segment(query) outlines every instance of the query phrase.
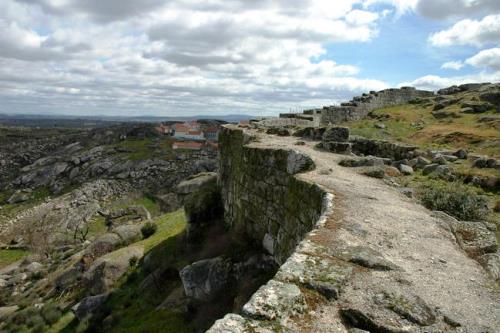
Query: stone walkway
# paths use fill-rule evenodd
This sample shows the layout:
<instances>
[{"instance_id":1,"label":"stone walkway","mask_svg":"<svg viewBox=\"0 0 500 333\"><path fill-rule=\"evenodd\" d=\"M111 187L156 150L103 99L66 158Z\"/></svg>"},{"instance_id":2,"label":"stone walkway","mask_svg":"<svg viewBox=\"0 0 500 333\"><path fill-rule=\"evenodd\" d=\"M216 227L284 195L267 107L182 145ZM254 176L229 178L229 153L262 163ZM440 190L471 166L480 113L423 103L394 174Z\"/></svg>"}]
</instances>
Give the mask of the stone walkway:
<instances>
[{"instance_id":1,"label":"stone walkway","mask_svg":"<svg viewBox=\"0 0 500 333\"><path fill-rule=\"evenodd\" d=\"M302 179L319 184L334 195L334 207L324 226L310 234L308 238L314 245L315 251L354 264L352 271L341 288L340 295L329 302L318 301L315 310L287 325L301 332L347 332L346 325L381 332L444 332L448 331L465 332L500 332L500 296L498 287L477 262L466 255L458 246L452 233L447 230L445 221L383 181L358 174L355 170L339 166L338 162L346 156L320 151L314 148L315 142L308 142L304 145L294 145L298 138L263 135L259 133L260 140L251 146L295 149L308 155L314 160L316 167L314 171L298 175ZM341 322L339 313L344 314Z\"/></svg>"}]
</instances>

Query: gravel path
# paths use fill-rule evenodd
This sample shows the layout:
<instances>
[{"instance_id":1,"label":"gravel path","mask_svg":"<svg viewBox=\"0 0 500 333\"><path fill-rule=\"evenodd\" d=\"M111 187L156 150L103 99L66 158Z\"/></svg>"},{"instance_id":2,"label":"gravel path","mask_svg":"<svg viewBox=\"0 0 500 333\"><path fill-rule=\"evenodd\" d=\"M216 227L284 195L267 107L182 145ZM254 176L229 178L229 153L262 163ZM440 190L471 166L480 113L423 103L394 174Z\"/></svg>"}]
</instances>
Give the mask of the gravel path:
<instances>
[{"instance_id":1,"label":"gravel path","mask_svg":"<svg viewBox=\"0 0 500 333\"><path fill-rule=\"evenodd\" d=\"M432 309L448 326L443 331L449 331L458 322L462 327L455 328L457 332L500 332L500 303L499 288L476 261L470 258L460 249L451 233L440 226L445 223L415 201L404 196L396 187L390 186L383 181L358 174L354 169L341 167L337 163L346 156L320 151L314 148L315 142L308 142L304 145L295 145L297 138L272 136L255 133L260 139L251 146L294 149L309 155L317 165L315 170L297 177L319 184L334 195L334 209L323 229L310 235L310 239L334 252L347 247L363 246L376 251L399 268L394 270L357 269L337 301L322 304L296 327L302 332L346 332L346 328L339 320L338 309L356 309L378 322L391 323L391 316L378 308L387 292L399 295L415 295ZM409 328L400 328L402 332L414 332Z\"/></svg>"}]
</instances>

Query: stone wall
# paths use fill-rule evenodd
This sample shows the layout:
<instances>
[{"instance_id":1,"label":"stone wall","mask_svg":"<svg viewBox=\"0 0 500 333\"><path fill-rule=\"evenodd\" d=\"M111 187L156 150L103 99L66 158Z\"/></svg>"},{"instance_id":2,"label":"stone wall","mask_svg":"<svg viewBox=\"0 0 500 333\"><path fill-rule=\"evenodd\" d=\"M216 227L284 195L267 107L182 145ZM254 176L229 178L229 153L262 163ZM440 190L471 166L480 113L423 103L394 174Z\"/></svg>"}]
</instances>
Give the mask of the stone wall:
<instances>
[{"instance_id":1,"label":"stone wall","mask_svg":"<svg viewBox=\"0 0 500 333\"><path fill-rule=\"evenodd\" d=\"M366 117L369 112L377 109L406 103L417 98L423 98L433 96L435 92L429 91L418 90L412 87L404 87L400 89L392 88L376 92L372 91L353 98L350 102L343 103L339 106L327 106L317 109L304 110L303 113L288 113L280 114L280 118L292 125L303 126L316 126L341 123L347 121L358 120ZM312 119L307 123L303 123L304 119ZM297 120L297 124L292 124L293 120Z\"/></svg>"},{"instance_id":2,"label":"stone wall","mask_svg":"<svg viewBox=\"0 0 500 333\"><path fill-rule=\"evenodd\" d=\"M346 121L358 120L364 118L371 111L389 106L403 104L417 98L429 97L434 95L434 92L418 90L412 87L404 87L400 89L388 89L377 92L373 91L367 94L366 93L361 96L355 97L350 101L346 103L342 103L341 106L332 106L324 107L321 112L321 124L334 124Z\"/></svg>"},{"instance_id":3,"label":"stone wall","mask_svg":"<svg viewBox=\"0 0 500 333\"><path fill-rule=\"evenodd\" d=\"M258 121L258 124L264 126L269 127L276 126L290 126L305 127L309 127L318 126L320 121L319 117L312 120L308 119L299 118L284 116L279 118L268 118Z\"/></svg>"},{"instance_id":4,"label":"stone wall","mask_svg":"<svg viewBox=\"0 0 500 333\"><path fill-rule=\"evenodd\" d=\"M379 157L388 158L392 159L396 161L406 159L411 159L417 156L418 153L417 148L419 147L400 143L394 143L389 141L369 139L358 136L352 136L349 140L351 145L352 153L359 155L371 155Z\"/></svg>"},{"instance_id":5,"label":"stone wall","mask_svg":"<svg viewBox=\"0 0 500 333\"><path fill-rule=\"evenodd\" d=\"M305 234L313 229L322 212L325 193L318 185L300 180L293 176L300 172L308 170L314 167L312 160L307 156L292 150L255 148L250 145L251 138L245 135L242 130L226 126L222 131L219 138L220 146L220 183L226 223L234 230L263 245L266 250L274 255L276 261L281 264L290 256L299 242L304 238Z\"/></svg>"}]
</instances>

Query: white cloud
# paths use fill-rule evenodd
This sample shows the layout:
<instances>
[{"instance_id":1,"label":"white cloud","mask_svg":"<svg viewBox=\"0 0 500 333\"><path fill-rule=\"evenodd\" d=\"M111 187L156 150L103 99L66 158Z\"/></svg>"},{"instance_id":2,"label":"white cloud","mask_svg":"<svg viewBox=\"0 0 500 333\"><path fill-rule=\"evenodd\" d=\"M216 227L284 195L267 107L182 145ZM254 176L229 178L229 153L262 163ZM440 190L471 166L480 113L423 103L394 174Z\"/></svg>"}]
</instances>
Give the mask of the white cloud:
<instances>
[{"instance_id":1,"label":"white cloud","mask_svg":"<svg viewBox=\"0 0 500 333\"><path fill-rule=\"evenodd\" d=\"M448 29L432 34L429 38L432 45L437 46L467 45L479 47L493 43L500 43L500 15L490 15L485 17L481 21L475 20L465 19L458 22Z\"/></svg>"},{"instance_id":2,"label":"white cloud","mask_svg":"<svg viewBox=\"0 0 500 333\"><path fill-rule=\"evenodd\" d=\"M478 53L464 62L475 67L482 68L491 69L495 71L500 71L500 48L493 48L489 49L483 50Z\"/></svg>"},{"instance_id":3,"label":"white cloud","mask_svg":"<svg viewBox=\"0 0 500 333\"><path fill-rule=\"evenodd\" d=\"M500 12L500 1L496 0L418 0L415 7L416 11L422 15L435 19L444 19L452 17L459 17L470 16L476 14L491 14Z\"/></svg>"},{"instance_id":4,"label":"white cloud","mask_svg":"<svg viewBox=\"0 0 500 333\"><path fill-rule=\"evenodd\" d=\"M166 2L162 0L143 0L139 1L135 0L51 0L15 0L18 2L39 6L47 13L61 16L70 15L79 16L100 22L109 22L121 20L147 12L163 5Z\"/></svg>"},{"instance_id":5,"label":"white cloud","mask_svg":"<svg viewBox=\"0 0 500 333\"><path fill-rule=\"evenodd\" d=\"M3 33L0 37L0 112L58 112L134 114L159 114L242 113L271 114L299 106L318 106L346 99L361 92L386 88L384 81L361 77L362 71L357 65L335 62L327 51L333 43L371 41L378 33L377 24L382 14L360 5L362 0L325 1L321 0L291 0L285 1L263 0L180 0L176 1L94 0L5 0L0 3L0 27Z\"/></svg>"},{"instance_id":6,"label":"white cloud","mask_svg":"<svg viewBox=\"0 0 500 333\"><path fill-rule=\"evenodd\" d=\"M441 69L445 69L460 70L464 65L462 61L450 61L443 64L442 63Z\"/></svg>"},{"instance_id":7,"label":"white cloud","mask_svg":"<svg viewBox=\"0 0 500 333\"><path fill-rule=\"evenodd\" d=\"M426 75L409 82L404 82L399 84L399 86L412 86L416 87L420 89L431 90L435 90L447 87L454 85L458 85L467 83L490 82L500 82L500 71L497 72L481 72L476 74L461 76L447 77L443 77L435 75Z\"/></svg>"}]
</instances>

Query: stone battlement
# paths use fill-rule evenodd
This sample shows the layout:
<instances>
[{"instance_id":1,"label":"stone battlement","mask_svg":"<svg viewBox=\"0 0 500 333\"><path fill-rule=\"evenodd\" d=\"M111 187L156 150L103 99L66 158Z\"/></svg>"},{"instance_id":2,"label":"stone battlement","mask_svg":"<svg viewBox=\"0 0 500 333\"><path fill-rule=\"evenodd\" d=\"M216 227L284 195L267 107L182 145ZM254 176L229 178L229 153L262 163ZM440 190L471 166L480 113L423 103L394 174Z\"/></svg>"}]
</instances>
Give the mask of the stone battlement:
<instances>
[{"instance_id":1,"label":"stone battlement","mask_svg":"<svg viewBox=\"0 0 500 333\"><path fill-rule=\"evenodd\" d=\"M308 115L318 120L319 125L337 124L347 121L359 120L367 116L369 112L377 109L406 103L417 98L423 98L433 96L434 92L430 91L418 90L412 87L403 87L399 89L392 88L379 91L378 92L372 91L353 98L351 101L343 103L339 106L326 106L320 109L314 109L306 110L301 114L286 114L280 115L280 118L301 118Z\"/></svg>"}]
</instances>

